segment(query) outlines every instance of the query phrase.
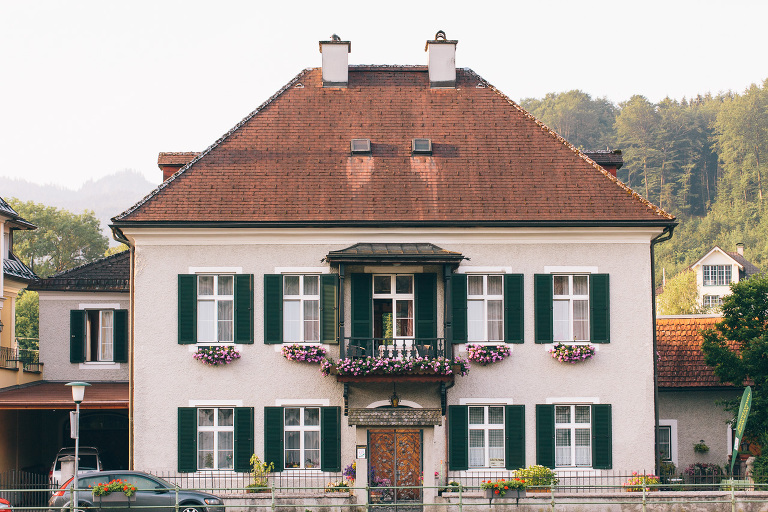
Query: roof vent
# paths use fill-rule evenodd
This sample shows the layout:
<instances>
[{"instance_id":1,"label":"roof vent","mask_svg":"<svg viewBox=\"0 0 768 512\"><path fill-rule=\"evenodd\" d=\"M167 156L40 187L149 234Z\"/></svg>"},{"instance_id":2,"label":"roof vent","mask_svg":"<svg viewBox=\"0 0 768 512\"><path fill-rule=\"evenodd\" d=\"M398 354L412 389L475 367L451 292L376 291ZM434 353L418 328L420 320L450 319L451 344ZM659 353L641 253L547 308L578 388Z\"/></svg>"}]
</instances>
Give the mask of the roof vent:
<instances>
[{"instance_id":1,"label":"roof vent","mask_svg":"<svg viewBox=\"0 0 768 512\"><path fill-rule=\"evenodd\" d=\"M356 154L371 154L371 143L369 139L351 139L351 153Z\"/></svg>"},{"instance_id":2,"label":"roof vent","mask_svg":"<svg viewBox=\"0 0 768 512\"><path fill-rule=\"evenodd\" d=\"M412 154L423 154L432 155L432 144L430 139L416 138L412 140Z\"/></svg>"}]
</instances>

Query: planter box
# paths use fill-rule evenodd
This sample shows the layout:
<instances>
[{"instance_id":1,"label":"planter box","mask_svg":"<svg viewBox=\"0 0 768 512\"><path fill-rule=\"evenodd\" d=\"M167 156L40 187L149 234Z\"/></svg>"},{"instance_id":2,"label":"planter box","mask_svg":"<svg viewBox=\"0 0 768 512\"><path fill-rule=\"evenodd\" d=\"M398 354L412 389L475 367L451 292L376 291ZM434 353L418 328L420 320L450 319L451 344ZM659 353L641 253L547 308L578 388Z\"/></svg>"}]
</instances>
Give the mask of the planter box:
<instances>
[{"instance_id":1,"label":"planter box","mask_svg":"<svg viewBox=\"0 0 768 512\"><path fill-rule=\"evenodd\" d=\"M484 489L485 498L490 499L517 499L526 497L526 489L511 489L506 491L505 496L501 497L495 494L495 490L491 488L487 489Z\"/></svg>"}]
</instances>

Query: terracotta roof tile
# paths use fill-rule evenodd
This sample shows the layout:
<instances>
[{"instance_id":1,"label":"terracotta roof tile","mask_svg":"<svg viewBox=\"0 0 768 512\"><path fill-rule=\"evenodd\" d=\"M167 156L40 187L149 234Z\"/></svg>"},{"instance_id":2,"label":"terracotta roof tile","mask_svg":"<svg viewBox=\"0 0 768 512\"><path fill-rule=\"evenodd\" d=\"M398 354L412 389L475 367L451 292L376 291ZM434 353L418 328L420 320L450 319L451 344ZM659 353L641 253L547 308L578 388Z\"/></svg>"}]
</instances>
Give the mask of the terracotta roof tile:
<instances>
[{"instance_id":1,"label":"terracotta roof tile","mask_svg":"<svg viewBox=\"0 0 768 512\"><path fill-rule=\"evenodd\" d=\"M348 88L323 88L320 69L305 70L254 112L131 209L112 219L117 226L143 222L192 223L200 221L238 223L371 223L402 222L427 223L511 223L624 222L642 224L671 224L674 217L650 204L470 70L458 69L456 89L430 89L426 67L350 66ZM412 138L430 138L433 144L433 155L411 155ZM350 139L363 138L371 139L372 155L350 155Z\"/></svg>"}]
</instances>

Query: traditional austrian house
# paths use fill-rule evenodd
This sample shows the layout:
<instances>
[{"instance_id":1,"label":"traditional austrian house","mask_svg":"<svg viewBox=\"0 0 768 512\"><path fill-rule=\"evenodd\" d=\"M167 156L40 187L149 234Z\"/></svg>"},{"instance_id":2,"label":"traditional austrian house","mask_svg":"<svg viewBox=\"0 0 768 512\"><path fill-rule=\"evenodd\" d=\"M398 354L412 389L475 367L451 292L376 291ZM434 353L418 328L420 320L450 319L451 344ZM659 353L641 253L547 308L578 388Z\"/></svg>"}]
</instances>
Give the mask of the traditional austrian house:
<instances>
[{"instance_id":1,"label":"traditional austrian house","mask_svg":"<svg viewBox=\"0 0 768 512\"><path fill-rule=\"evenodd\" d=\"M718 308L722 303L722 297L731 293L729 286L761 271L744 257L744 243L738 243L736 252L727 252L717 246L713 247L707 254L691 266L696 274L700 303L704 308Z\"/></svg>"},{"instance_id":2,"label":"traditional austrian house","mask_svg":"<svg viewBox=\"0 0 768 512\"><path fill-rule=\"evenodd\" d=\"M113 230L132 247L133 349L128 356L132 366L133 463L138 469L187 471L246 471L252 452L274 463L276 472L295 475L337 472L357 458L358 486L374 468L373 483L385 479L401 485L431 484L443 465L451 479L493 474L537 463L564 470L642 469L654 466L653 337L650 247L675 224L672 217L642 198L538 121L472 70L455 68L455 43L441 36L428 42L429 66L348 66L349 41L321 41L322 68L304 70L206 150L191 159L141 202L113 219ZM209 347L238 351L240 357L212 367ZM332 361L319 366L310 362L321 348ZM462 377L462 358L470 356L471 371ZM549 354L558 342L561 350L563 362ZM394 473L395 450L402 470Z\"/></svg>"},{"instance_id":3,"label":"traditional austrian house","mask_svg":"<svg viewBox=\"0 0 768 512\"><path fill-rule=\"evenodd\" d=\"M11 454L15 459L15 469L42 468L47 472L60 448L75 445L70 436L69 411L74 409L71 391L65 384L76 380L90 383L81 406L80 445L98 447L105 469L123 469L128 467L128 386L129 270L130 256L128 252L122 252L31 283L28 288L39 293L39 339L40 360L44 365L43 380L32 384L0 390L0 409L15 413L13 435Z\"/></svg>"},{"instance_id":4,"label":"traditional austrian house","mask_svg":"<svg viewBox=\"0 0 768 512\"><path fill-rule=\"evenodd\" d=\"M678 474L694 463L708 463L722 466L732 453L733 439L730 423L734 415L725 411L719 401L740 397L744 389L720 382L714 373L713 369L705 364L701 346L703 340L701 330L713 329L723 317L715 315L686 315L682 316L658 316L656 323L658 353L659 425L659 442L662 461L675 464ZM743 451L749 452L747 443Z\"/></svg>"}]
</instances>

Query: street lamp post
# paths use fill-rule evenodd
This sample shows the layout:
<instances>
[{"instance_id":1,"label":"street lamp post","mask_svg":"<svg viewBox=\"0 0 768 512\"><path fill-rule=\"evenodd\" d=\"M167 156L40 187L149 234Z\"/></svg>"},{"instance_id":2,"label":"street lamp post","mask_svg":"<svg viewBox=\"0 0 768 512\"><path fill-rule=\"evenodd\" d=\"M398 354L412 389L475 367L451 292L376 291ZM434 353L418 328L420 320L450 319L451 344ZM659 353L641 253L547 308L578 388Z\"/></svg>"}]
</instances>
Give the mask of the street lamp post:
<instances>
[{"instance_id":1,"label":"street lamp post","mask_svg":"<svg viewBox=\"0 0 768 512\"><path fill-rule=\"evenodd\" d=\"M66 384L67 386L71 386L72 396L76 406L74 435L75 441L75 450L74 473L72 488L72 510L74 511L78 504L77 488L79 465L79 417L80 403L84 400L85 387L91 384L84 382L71 382Z\"/></svg>"}]
</instances>

